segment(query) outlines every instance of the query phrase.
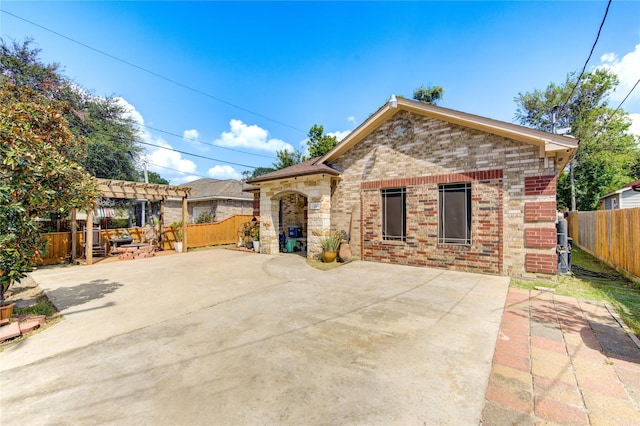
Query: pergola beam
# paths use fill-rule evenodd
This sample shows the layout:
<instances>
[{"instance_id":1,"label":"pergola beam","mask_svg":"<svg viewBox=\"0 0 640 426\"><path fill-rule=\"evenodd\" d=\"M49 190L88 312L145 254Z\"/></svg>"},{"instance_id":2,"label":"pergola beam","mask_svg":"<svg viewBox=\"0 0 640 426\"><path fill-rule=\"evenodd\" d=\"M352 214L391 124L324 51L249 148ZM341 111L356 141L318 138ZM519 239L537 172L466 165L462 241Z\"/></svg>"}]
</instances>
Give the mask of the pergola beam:
<instances>
[{"instance_id":1,"label":"pergola beam","mask_svg":"<svg viewBox=\"0 0 640 426\"><path fill-rule=\"evenodd\" d=\"M187 204L186 200L190 193L192 188L187 187L126 181L96 178L97 184L103 198L130 199L137 199L163 202L169 197L179 197L183 199L182 207L183 229L183 253L187 250L186 220L187 214ZM88 265L92 265L93 255L92 241L93 231L93 210L87 212L87 219L85 249L85 257ZM160 217L164 222L164 210L162 206ZM160 232L164 226L164 223L160 223Z\"/></svg>"}]
</instances>

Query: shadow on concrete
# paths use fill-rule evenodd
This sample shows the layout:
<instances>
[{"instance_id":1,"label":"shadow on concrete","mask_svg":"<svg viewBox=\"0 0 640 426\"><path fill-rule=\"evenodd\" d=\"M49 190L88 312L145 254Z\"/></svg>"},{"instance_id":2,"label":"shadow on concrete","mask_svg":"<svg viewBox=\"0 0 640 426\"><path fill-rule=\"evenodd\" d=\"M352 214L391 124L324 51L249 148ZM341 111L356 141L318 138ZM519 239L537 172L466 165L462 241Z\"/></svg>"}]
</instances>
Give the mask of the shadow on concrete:
<instances>
[{"instance_id":1,"label":"shadow on concrete","mask_svg":"<svg viewBox=\"0 0 640 426\"><path fill-rule=\"evenodd\" d=\"M101 298L108 294L114 292L124 284L103 279L97 279L89 282L70 287L63 287L47 292L47 296L59 311L67 309L71 307L83 304L93 300Z\"/></svg>"}]
</instances>

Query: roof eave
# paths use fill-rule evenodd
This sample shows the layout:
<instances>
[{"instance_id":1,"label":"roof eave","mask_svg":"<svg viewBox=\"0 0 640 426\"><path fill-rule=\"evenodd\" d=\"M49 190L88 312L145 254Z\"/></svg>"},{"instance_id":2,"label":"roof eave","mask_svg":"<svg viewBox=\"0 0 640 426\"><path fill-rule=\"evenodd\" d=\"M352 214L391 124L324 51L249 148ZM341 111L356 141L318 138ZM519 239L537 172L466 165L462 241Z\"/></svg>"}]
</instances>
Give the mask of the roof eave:
<instances>
[{"instance_id":1,"label":"roof eave","mask_svg":"<svg viewBox=\"0 0 640 426\"><path fill-rule=\"evenodd\" d=\"M316 161L315 164L332 161L348 150L359 141L375 130L390 117L399 111L404 110L425 116L431 117L455 124L538 146L540 150L540 158L555 156L556 152L565 151L570 159L577 148L578 140L574 138L550 133L514 124L444 108L409 100L402 98L397 98L397 107L392 107L389 103L385 104L330 151Z\"/></svg>"},{"instance_id":2,"label":"roof eave","mask_svg":"<svg viewBox=\"0 0 640 426\"><path fill-rule=\"evenodd\" d=\"M340 172L333 170L328 170L324 170L316 171L308 171L290 174L268 178L260 179L260 177L246 182L255 185L260 185L261 183L279 180L306 176L319 175L324 175L339 176Z\"/></svg>"}]
</instances>

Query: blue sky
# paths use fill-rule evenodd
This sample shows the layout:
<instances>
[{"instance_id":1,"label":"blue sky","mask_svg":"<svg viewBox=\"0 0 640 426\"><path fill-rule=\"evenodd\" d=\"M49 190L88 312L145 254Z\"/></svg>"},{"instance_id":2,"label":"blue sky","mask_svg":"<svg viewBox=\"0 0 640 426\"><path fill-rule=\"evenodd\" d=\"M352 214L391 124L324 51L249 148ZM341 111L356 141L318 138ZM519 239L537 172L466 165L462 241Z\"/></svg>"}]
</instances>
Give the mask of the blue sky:
<instances>
[{"instance_id":1,"label":"blue sky","mask_svg":"<svg viewBox=\"0 0 640 426\"><path fill-rule=\"evenodd\" d=\"M143 127L143 141L217 160L206 159L146 145L150 167L175 185L202 177L238 178L246 166L271 166L277 149L291 147L300 149L312 124L323 124L326 131L341 136L352 130L395 94L411 97L413 90L421 85L442 85L446 91L440 106L511 122L515 113L514 97L519 93L545 88L549 82L562 83L569 72L580 71L589 53L606 8L606 1L570 2L239 2L114 2L104 1L36 2L0 0L0 35L7 41L33 38L45 62L58 62L66 75L93 94L120 96L138 121L169 134ZM640 76L640 1L614 1L588 67L610 66L623 81L611 102L616 107ZM640 134L640 86L622 106L634 116L634 132ZM138 69L69 40L76 41L136 65ZM4 11L37 24L28 23Z\"/></svg>"}]
</instances>

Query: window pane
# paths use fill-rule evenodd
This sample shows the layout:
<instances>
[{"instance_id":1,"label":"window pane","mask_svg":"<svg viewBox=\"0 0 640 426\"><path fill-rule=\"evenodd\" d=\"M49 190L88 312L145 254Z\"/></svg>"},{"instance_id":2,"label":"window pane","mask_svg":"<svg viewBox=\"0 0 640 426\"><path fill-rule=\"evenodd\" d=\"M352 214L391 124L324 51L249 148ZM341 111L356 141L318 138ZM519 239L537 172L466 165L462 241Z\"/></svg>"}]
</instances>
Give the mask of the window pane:
<instances>
[{"instance_id":1,"label":"window pane","mask_svg":"<svg viewBox=\"0 0 640 426\"><path fill-rule=\"evenodd\" d=\"M382 191L383 210L382 213L382 223L383 239L388 240L400 240L404 241L405 237L405 191L404 187L399 189L387 189Z\"/></svg>"},{"instance_id":2,"label":"window pane","mask_svg":"<svg viewBox=\"0 0 640 426\"><path fill-rule=\"evenodd\" d=\"M456 184L454 185L441 185L439 188L439 242L451 244L471 244L471 188L470 184Z\"/></svg>"}]
</instances>

